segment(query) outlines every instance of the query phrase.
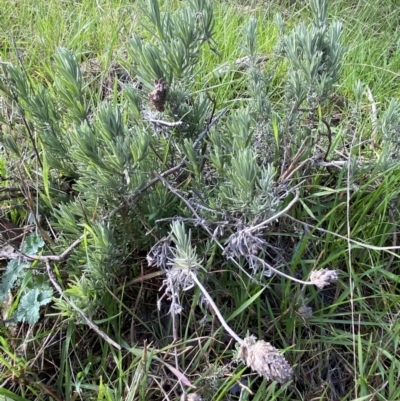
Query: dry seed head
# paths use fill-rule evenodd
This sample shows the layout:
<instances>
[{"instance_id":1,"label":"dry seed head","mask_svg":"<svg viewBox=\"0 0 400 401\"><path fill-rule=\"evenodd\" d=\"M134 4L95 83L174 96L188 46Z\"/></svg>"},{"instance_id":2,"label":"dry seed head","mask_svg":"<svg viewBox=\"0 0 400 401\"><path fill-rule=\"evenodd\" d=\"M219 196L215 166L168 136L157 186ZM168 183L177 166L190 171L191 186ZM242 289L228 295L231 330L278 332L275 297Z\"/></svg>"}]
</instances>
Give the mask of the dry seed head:
<instances>
[{"instance_id":1,"label":"dry seed head","mask_svg":"<svg viewBox=\"0 0 400 401\"><path fill-rule=\"evenodd\" d=\"M291 379L293 375L293 371L292 368L283 356L279 354L278 350L269 343L262 340L256 341L256 337L252 336L244 339L244 341L241 345L238 356L254 371L268 380L276 381L280 383L284 383Z\"/></svg>"},{"instance_id":2,"label":"dry seed head","mask_svg":"<svg viewBox=\"0 0 400 401\"><path fill-rule=\"evenodd\" d=\"M322 270L317 270L312 272L310 276L310 281L314 284L319 288L321 289L325 287L327 285L337 280L338 279L338 275L337 271L333 270L325 269L320 269Z\"/></svg>"},{"instance_id":3,"label":"dry seed head","mask_svg":"<svg viewBox=\"0 0 400 401\"><path fill-rule=\"evenodd\" d=\"M162 112L164 111L164 107L166 100L167 96L167 92L168 86L162 78L154 80L154 89L148 96L152 104L157 111Z\"/></svg>"}]
</instances>

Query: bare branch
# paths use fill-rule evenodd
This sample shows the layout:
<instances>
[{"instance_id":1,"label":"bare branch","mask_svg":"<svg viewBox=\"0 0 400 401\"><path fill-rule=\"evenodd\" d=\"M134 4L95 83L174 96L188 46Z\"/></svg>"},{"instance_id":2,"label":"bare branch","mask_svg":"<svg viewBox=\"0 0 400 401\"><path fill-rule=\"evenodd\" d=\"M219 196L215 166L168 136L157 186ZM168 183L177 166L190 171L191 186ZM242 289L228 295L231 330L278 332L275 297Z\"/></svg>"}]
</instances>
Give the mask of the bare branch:
<instances>
[{"instance_id":1,"label":"bare branch","mask_svg":"<svg viewBox=\"0 0 400 401\"><path fill-rule=\"evenodd\" d=\"M169 122L161 120L154 119L150 119L147 121L149 121L156 124L163 125L169 127L173 127L178 126L183 124L183 122L181 121L173 122Z\"/></svg>"}]
</instances>

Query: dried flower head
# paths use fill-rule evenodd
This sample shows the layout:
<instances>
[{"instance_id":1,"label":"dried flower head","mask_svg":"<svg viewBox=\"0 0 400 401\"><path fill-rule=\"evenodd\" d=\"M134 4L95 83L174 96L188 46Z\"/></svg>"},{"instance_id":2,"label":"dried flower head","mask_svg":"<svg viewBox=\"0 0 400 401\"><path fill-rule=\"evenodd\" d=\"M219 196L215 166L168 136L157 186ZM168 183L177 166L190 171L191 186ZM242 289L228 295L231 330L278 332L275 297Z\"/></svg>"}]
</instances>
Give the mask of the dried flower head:
<instances>
[{"instance_id":1,"label":"dried flower head","mask_svg":"<svg viewBox=\"0 0 400 401\"><path fill-rule=\"evenodd\" d=\"M229 256L237 257L244 256L257 255L267 242L262 238L260 234L254 235L244 230L240 230L230 236L227 242L224 253Z\"/></svg>"},{"instance_id":2,"label":"dried flower head","mask_svg":"<svg viewBox=\"0 0 400 401\"><path fill-rule=\"evenodd\" d=\"M312 272L310 276L310 281L314 284L319 288L321 289L325 287L327 285L337 280L338 279L338 275L337 271L333 270L325 269L320 269L322 270L317 270Z\"/></svg>"},{"instance_id":3,"label":"dried flower head","mask_svg":"<svg viewBox=\"0 0 400 401\"><path fill-rule=\"evenodd\" d=\"M161 301L165 298L170 300L170 308L169 312L175 315L179 314L183 311L183 307L180 303L180 292L189 290L194 287L194 282L189 270L187 269L181 269L173 267L166 272L166 279L164 279L160 291L165 288L164 294L160 298L157 303L159 309L161 309Z\"/></svg>"},{"instance_id":4,"label":"dried flower head","mask_svg":"<svg viewBox=\"0 0 400 401\"><path fill-rule=\"evenodd\" d=\"M261 237L260 233L254 235L244 229L233 234L229 237L225 247L224 254L231 258L244 256L249 264L249 267L256 273L260 267L263 269L263 274L267 276L272 275L268 268L265 270L266 265L257 255L263 250L266 243L265 239Z\"/></svg>"},{"instance_id":5,"label":"dried flower head","mask_svg":"<svg viewBox=\"0 0 400 401\"><path fill-rule=\"evenodd\" d=\"M150 250L146 258L149 266L155 266L165 271L167 267L168 260L172 258L172 253L170 249L170 245L171 241L167 236L156 243Z\"/></svg>"},{"instance_id":6,"label":"dried flower head","mask_svg":"<svg viewBox=\"0 0 400 401\"><path fill-rule=\"evenodd\" d=\"M247 365L254 371L255 371L261 376L265 377L266 379L276 381L280 383L284 383L291 379L293 375L293 371L292 368L283 356L279 354L278 350L269 343L262 340L258 341L257 342L255 336L251 336L244 339L243 343L241 344L238 356L241 360L245 361Z\"/></svg>"},{"instance_id":7,"label":"dried flower head","mask_svg":"<svg viewBox=\"0 0 400 401\"><path fill-rule=\"evenodd\" d=\"M164 108L167 96L167 92L168 86L162 78L154 80L154 89L148 96L152 104L157 111L162 112L164 111Z\"/></svg>"},{"instance_id":8,"label":"dried flower head","mask_svg":"<svg viewBox=\"0 0 400 401\"><path fill-rule=\"evenodd\" d=\"M185 394L184 392L181 397L181 401L203 401L203 398L196 393Z\"/></svg>"}]
</instances>

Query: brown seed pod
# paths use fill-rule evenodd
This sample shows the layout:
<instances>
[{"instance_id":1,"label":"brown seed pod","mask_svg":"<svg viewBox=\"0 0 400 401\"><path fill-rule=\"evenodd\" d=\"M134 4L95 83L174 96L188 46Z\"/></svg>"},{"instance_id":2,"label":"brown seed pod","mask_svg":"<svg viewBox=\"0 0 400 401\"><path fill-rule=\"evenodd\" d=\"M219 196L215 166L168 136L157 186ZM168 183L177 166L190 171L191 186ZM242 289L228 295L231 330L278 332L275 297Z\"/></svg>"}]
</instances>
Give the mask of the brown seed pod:
<instances>
[{"instance_id":1,"label":"brown seed pod","mask_svg":"<svg viewBox=\"0 0 400 401\"><path fill-rule=\"evenodd\" d=\"M160 78L161 79L156 79L154 82L154 89L148 96L150 100L150 101L156 110L160 112L163 112L167 96L168 85L165 83L164 79Z\"/></svg>"}]
</instances>

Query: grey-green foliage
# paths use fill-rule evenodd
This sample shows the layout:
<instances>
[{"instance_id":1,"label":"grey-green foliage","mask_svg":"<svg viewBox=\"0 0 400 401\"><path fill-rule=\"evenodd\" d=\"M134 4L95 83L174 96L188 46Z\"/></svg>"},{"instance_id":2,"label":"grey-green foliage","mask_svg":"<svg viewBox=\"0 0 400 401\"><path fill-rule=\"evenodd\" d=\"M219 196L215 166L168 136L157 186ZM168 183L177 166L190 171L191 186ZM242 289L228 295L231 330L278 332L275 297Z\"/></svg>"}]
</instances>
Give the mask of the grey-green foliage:
<instances>
[{"instance_id":1,"label":"grey-green foliage","mask_svg":"<svg viewBox=\"0 0 400 401\"><path fill-rule=\"evenodd\" d=\"M317 111L334 91L334 84L339 80L342 67L342 60L345 50L341 40L342 27L339 21L328 22L327 11L328 2L324 0L310 0L310 7L314 18L309 26L303 23L295 26L291 32L287 32L282 16L277 15L275 19L279 33L279 41L276 48L281 56L287 70L284 82L283 102L272 101L270 92L271 78L269 74L278 67L279 59L269 58L267 64L270 68L260 68L256 61L260 55L259 45L257 41L257 21L252 18L245 24L243 48L250 60L247 76L250 99L248 103L248 115L252 117L244 124L239 123L236 128L248 126L247 132L252 132L250 142L257 157L257 164L266 166L268 171L272 171L271 164L279 165L286 162L297 153L303 140L311 142L311 128L302 124L305 118L309 119L316 128L321 122ZM226 163L226 157L219 151L213 157L216 167ZM313 149L307 145L307 151L302 156L302 161L312 155ZM253 205L253 215L264 207ZM277 88L274 88L274 96L277 97ZM260 178L261 170L256 174ZM248 158L250 164L254 159ZM223 148L220 143L218 149ZM268 193L272 194L271 187Z\"/></svg>"},{"instance_id":2,"label":"grey-green foliage","mask_svg":"<svg viewBox=\"0 0 400 401\"><path fill-rule=\"evenodd\" d=\"M207 43L211 44L213 25L213 10L210 2L206 0L198 0L186 2L174 11L161 11L158 2L149 0L146 12L148 19L145 27L150 37L134 35L131 41L130 52L133 62L131 68L137 79L146 89L147 93L152 90L154 81L158 79L164 79L168 86L168 100L165 115L175 121L181 121L183 124L175 130L180 138L189 136L193 139L199 133L211 109L210 100L203 94L196 96L192 95L194 83L200 67L199 63L202 47ZM126 88L125 92L133 107L136 115L144 103L132 88ZM145 107L145 114L153 117L157 114L149 107Z\"/></svg>"},{"instance_id":3,"label":"grey-green foliage","mask_svg":"<svg viewBox=\"0 0 400 401\"><path fill-rule=\"evenodd\" d=\"M83 89L84 83L81 69L76 60L75 56L66 49L60 48L55 57L55 65L56 73L54 79L54 85L57 96L60 101L63 111L67 111L66 116L74 122L80 123L86 119L88 115L88 107Z\"/></svg>"},{"instance_id":4,"label":"grey-green foliage","mask_svg":"<svg viewBox=\"0 0 400 401\"><path fill-rule=\"evenodd\" d=\"M270 81L270 77L257 66L258 53L259 47L257 37L257 20L254 18L250 18L244 28L244 40L245 38L244 49L245 53L249 55L250 61L248 72L248 76L249 90L251 99L250 103L251 109L256 119L260 123L268 122L271 117L271 105L268 97L268 93Z\"/></svg>"},{"instance_id":5,"label":"grey-green foliage","mask_svg":"<svg viewBox=\"0 0 400 401\"><path fill-rule=\"evenodd\" d=\"M400 101L397 99L391 99L389 105L382 115L381 121L381 125L382 129L383 139L390 142L396 146L400 146Z\"/></svg>"},{"instance_id":6,"label":"grey-green foliage","mask_svg":"<svg viewBox=\"0 0 400 401\"><path fill-rule=\"evenodd\" d=\"M186 234L185 224L175 221L171 225L171 238L175 244L175 248L171 248L173 259L168 263L178 269L197 269L200 265L197 254L196 253L196 249L192 247L192 238L190 229Z\"/></svg>"},{"instance_id":7,"label":"grey-green foliage","mask_svg":"<svg viewBox=\"0 0 400 401\"><path fill-rule=\"evenodd\" d=\"M149 0L147 12L151 25L146 27L157 39L154 43L147 41L135 34L132 40L131 53L135 61L134 70L140 80L150 86L154 79L163 78L170 84L173 79L190 79L198 66L201 46L212 38L213 16L212 8L209 2L204 0L196 0L188 2L177 10L173 12L161 12L157 1Z\"/></svg>"},{"instance_id":8,"label":"grey-green foliage","mask_svg":"<svg viewBox=\"0 0 400 401\"><path fill-rule=\"evenodd\" d=\"M10 64L6 63L2 65L3 70L2 77L0 81L0 90L9 107L13 112L9 124L17 126L24 118L25 124L19 125L19 129L26 136L28 129L31 133L35 132L39 135L42 142L48 148L48 160L51 165L58 169L67 173L72 173L74 170L71 159L68 157L71 144L68 136L63 135L63 120L70 115L69 113L62 113L58 104L55 100L52 92L46 87L40 84L34 88L31 83L23 68ZM21 146L15 135L3 136L2 140L7 142L7 144L12 145L9 149L19 156L21 152ZM71 113L73 113L74 107L72 105L73 101L70 101ZM65 50L60 49L60 52L65 53ZM68 60L72 65L74 60ZM15 128L13 132L19 132ZM56 76L61 75L56 73Z\"/></svg>"},{"instance_id":9,"label":"grey-green foliage","mask_svg":"<svg viewBox=\"0 0 400 401\"><path fill-rule=\"evenodd\" d=\"M314 15L312 25L308 27L303 23L296 26L291 33L286 34L281 16L277 16L276 20L281 36L278 48L284 57L289 61L290 67L288 72L287 89L288 100L294 104L296 108L316 108L329 96L334 83L339 79L341 71L341 64L345 49L340 40L342 32L342 25L338 20L329 25L327 17L327 0L311 0L310 5Z\"/></svg>"},{"instance_id":10,"label":"grey-green foliage","mask_svg":"<svg viewBox=\"0 0 400 401\"><path fill-rule=\"evenodd\" d=\"M271 164L260 164L259 157L263 150L258 148L254 136L255 132L253 127L258 125L247 107L231 114L226 123L226 135L221 137L221 133L213 133L209 136L213 146L210 156L210 161L218 173L218 180L212 195L212 205L231 213L240 213L244 222L249 223L253 221L270 217L279 207L279 201L274 193L275 181L274 177L275 173Z\"/></svg>"},{"instance_id":11,"label":"grey-green foliage","mask_svg":"<svg viewBox=\"0 0 400 401\"><path fill-rule=\"evenodd\" d=\"M276 173L273 162L280 161L279 147L289 135L298 135L294 117L288 117L286 111L271 101L269 92L270 76L258 67L257 20L251 19L245 28L243 48L250 61L247 77L249 100L244 104L240 104L208 132L200 147L194 148L194 144L212 116L213 104L199 79L202 46L212 43L213 15L211 2L204 0L185 2L171 12L166 2L162 10L156 1L148 0L146 30L143 36L134 36L129 50L132 59L127 62L138 86L128 85L111 101L95 102L80 66L79 57L62 48L58 50L51 67L49 83L33 85L22 68L4 63L1 88L8 105L16 110L17 123L32 133L31 143L11 136L2 140L19 158L23 146L34 150L41 159L43 181L37 189L46 201L45 212L53 229L59 234L57 247L64 248L83 233L89 233L85 245L77 248L68 260L66 270L71 278L69 292L95 311L101 292L113 287L129 256L149 249L158 235L163 236L168 228L156 220L194 216L187 206L191 201L199 217L209 219L211 225L223 215L225 219L247 225L269 218L281 208L281 199L277 196ZM304 93L301 98L291 98L299 108L303 99L313 99L315 92L319 102L325 98L338 78L343 50L339 42L340 25L326 23L326 12L319 7L312 28L300 27L282 38L282 50L291 64L288 74L288 93ZM185 203L160 182L142 192L145 185L157 174L183 161L185 166L176 175L164 177L187 199ZM164 79L168 85L164 112L155 111L148 96L155 80ZM35 308L45 300L36 292L23 299L33 301ZM72 183L68 192L62 186L64 176ZM21 318L33 320L36 315L29 312L20 314ZM160 124L158 120L181 124L170 127ZM125 206L109 218L109 214L124 202ZM9 273L10 284L15 274L14 266ZM197 226L193 231L193 237L201 236ZM137 195L137 200L125 202Z\"/></svg>"},{"instance_id":12,"label":"grey-green foliage","mask_svg":"<svg viewBox=\"0 0 400 401\"><path fill-rule=\"evenodd\" d=\"M275 181L275 168L289 159L296 153L303 139L311 140L310 128L301 125L305 115L317 125L319 118L316 111L334 91L334 84L339 80L345 49L341 42L342 24L337 21L328 23L327 10L328 1L322 0L311 0L310 5L313 16L312 23L308 26L301 24L296 25L291 32L286 33L282 17L278 15L276 19L280 36L277 48L289 65L286 76L284 92L285 102L272 102L270 90L271 78L267 68L260 68L257 62L261 54L257 38L257 21L251 17L244 28L242 48L248 59L247 77L249 100L246 106L231 113L226 123L224 135L212 132L209 137L213 145L210 152L210 161L218 173L218 187L214 190L215 202L213 206L220 205L224 210L242 214L245 221L250 222L269 217L280 208L279 190ZM309 146L302 159L309 157L313 149ZM267 65L278 65L272 58L268 60Z\"/></svg>"},{"instance_id":13,"label":"grey-green foliage","mask_svg":"<svg viewBox=\"0 0 400 401\"><path fill-rule=\"evenodd\" d=\"M42 281L32 278L28 281L26 289L24 289L16 311L12 318L19 322L27 322L31 324L36 323L39 319L40 307L50 302L52 295L52 291L47 284ZM0 288L0 302L4 300L10 290L12 290L16 283L22 280L28 274L31 263L17 259L9 261L6 272L2 277ZM44 245L43 239L37 233L33 233L26 237L21 247L21 251L24 255L33 256L37 254Z\"/></svg>"},{"instance_id":14,"label":"grey-green foliage","mask_svg":"<svg viewBox=\"0 0 400 401\"><path fill-rule=\"evenodd\" d=\"M110 220L105 217L129 197L139 193L145 184L154 177L154 172L160 172L187 157L187 169L194 172L201 181L202 158L193 149L193 144L199 133L203 131L212 109L212 103L204 93L194 94L195 78L198 69L202 46L211 40L213 24L211 3L205 0L196 0L184 4L173 11L161 11L157 2L149 1L147 11L147 38L134 37L130 46L134 64L128 63L132 74L143 86L142 90L129 85L111 101L106 100L96 103L80 64L79 56L63 48L59 48L49 69L48 81L32 84L23 67L4 63L0 89L8 106L13 109L15 118L8 121L11 134L2 137L3 144L18 158L26 148L40 156L43 180L37 187L46 203L45 213L52 227L59 235L57 244L61 249L82 234L84 226L90 233L90 240L69 258L67 271L71 277L84 275L96 291L111 285L124 266L127 254L132 254L135 248L148 247L154 240L152 236L146 236L149 227L154 226L157 219L182 213L177 210L179 202L161 183L148 190L136 203L130 204ZM148 96L154 81L163 77L168 83L168 100L163 117L152 109ZM149 122L151 118L182 122L180 126L171 129ZM31 142L26 141L26 132L16 135L15 125L31 130ZM27 168L36 166L28 159Z\"/></svg>"},{"instance_id":15,"label":"grey-green foliage","mask_svg":"<svg viewBox=\"0 0 400 401\"><path fill-rule=\"evenodd\" d=\"M400 101L397 99L391 99L391 100L387 108L383 113L380 120L380 125L382 133L383 147L380 161L382 165L387 167L399 161L400 139Z\"/></svg>"},{"instance_id":16,"label":"grey-green foliage","mask_svg":"<svg viewBox=\"0 0 400 401\"><path fill-rule=\"evenodd\" d=\"M117 258L112 258L118 251L113 245L113 227L104 229L102 222L96 222L96 217L102 217L107 211L120 203L128 193L140 186L143 180L147 178L144 172L137 172L137 164L146 157L148 143L146 130L127 127L119 105L106 104L98 106L98 112L88 115L89 107L92 112L97 105L89 104L84 82L77 58L65 49L59 49L55 57L54 72L54 85L32 87L22 68L7 64L3 66L2 93L10 108L15 110L16 121L8 121L11 126L23 118L35 137L31 146L36 146L46 164L43 171L48 178L49 195L44 198L51 207L51 213L47 210L47 217L51 219L53 228L60 232L60 246L82 234L82 223L93 225L92 230L96 235L97 242L88 246L89 255L84 265L79 258L68 273L80 275L86 268L95 280L102 279L108 283L109 275L103 273L114 272L118 262ZM41 298L40 293L26 293L23 299L31 301L35 298L34 309L27 311L19 310L18 318L32 321L37 315L37 307L48 301L48 297ZM85 200L70 198L58 187L58 180L65 176L74 182L74 190L83 194ZM15 275L20 272L21 265L11 261L6 277L7 282L3 284L4 291L15 283ZM8 150L18 150L19 143L13 148L8 146ZM117 234L123 237L125 233L120 230ZM26 140L18 142L28 146ZM43 183L38 186L39 191L43 189ZM130 228L125 228L127 232L135 231ZM96 281L96 287L101 288L100 283Z\"/></svg>"}]
</instances>

